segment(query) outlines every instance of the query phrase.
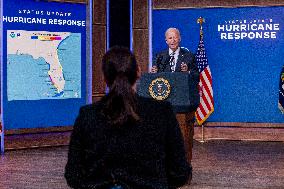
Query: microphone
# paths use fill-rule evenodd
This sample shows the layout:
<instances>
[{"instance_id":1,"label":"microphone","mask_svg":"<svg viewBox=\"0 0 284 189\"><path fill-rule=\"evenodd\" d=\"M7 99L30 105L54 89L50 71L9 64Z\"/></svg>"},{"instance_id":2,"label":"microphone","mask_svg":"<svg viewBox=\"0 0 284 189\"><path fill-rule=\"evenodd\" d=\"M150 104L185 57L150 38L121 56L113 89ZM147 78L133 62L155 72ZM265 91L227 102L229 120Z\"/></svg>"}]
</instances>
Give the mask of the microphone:
<instances>
[{"instance_id":1,"label":"microphone","mask_svg":"<svg viewBox=\"0 0 284 189\"><path fill-rule=\"evenodd\" d=\"M157 57L156 66L157 64L158 73L160 70L160 69L163 57L164 56L160 55ZM162 72L165 70L161 70Z\"/></svg>"}]
</instances>

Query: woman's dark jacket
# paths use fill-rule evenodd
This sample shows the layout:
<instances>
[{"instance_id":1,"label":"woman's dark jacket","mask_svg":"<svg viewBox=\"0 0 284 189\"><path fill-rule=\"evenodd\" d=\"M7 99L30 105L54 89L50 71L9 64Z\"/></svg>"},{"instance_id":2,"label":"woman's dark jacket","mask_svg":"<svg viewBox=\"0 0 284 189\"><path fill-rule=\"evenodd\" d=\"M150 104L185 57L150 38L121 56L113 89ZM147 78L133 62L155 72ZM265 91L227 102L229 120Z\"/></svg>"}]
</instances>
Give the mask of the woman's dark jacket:
<instances>
[{"instance_id":1,"label":"woman's dark jacket","mask_svg":"<svg viewBox=\"0 0 284 189\"><path fill-rule=\"evenodd\" d=\"M75 122L73 131L71 137L68 156L68 161L65 170L65 177L69 186L76 188L93 188L97 185L106 181L110 181L114 179L126 184L132 189L161 189L174 188L185 184L191 172L191 167L186 160L183 140L179 126L170 104L166 102L160 102L149 99L138 97L138 113L140 117L140 121L136 123L131 123L118 127L111 126L107 124L107 120L102 111L106 97L97 103L82 107L78 116Z\"/></svg>"}]
</instances>

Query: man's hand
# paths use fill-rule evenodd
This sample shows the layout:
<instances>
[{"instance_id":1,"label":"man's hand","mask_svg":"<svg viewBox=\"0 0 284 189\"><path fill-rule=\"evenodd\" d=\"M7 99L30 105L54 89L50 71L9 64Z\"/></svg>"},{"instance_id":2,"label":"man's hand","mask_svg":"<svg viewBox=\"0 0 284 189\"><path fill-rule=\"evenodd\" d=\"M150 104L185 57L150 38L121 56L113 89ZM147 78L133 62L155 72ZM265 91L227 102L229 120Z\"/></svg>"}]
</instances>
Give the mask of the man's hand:
<instances>
[{"instance_id":1,"label":"man's hand","mask_svg":"<svg viewBox=\"0 0 284 189\"><path fill-rule=\"evenodd\" d=\"M183 62L182 61L181 68L182 73L183 72L187 72L188 71L188 67L187 64L186 64Z\"/></svg>"},{"instance_id":2,"label":"man's hand","mask_svg":"<svg viewBox=\"0 0 284 189\"><path fill-rule=\"evenodd\" d=\"M157 73L158 69L157 66L153 66L151 69L150 73Z\"/></svg>"}]
</instances>

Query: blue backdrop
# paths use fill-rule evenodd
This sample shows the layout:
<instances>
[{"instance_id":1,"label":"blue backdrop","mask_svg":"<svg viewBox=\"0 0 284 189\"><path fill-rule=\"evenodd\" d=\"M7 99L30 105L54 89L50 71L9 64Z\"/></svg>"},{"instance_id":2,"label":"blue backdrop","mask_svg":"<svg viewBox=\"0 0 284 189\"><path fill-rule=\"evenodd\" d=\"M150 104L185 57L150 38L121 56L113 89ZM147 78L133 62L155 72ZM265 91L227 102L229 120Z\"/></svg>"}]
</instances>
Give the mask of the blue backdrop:
<instances>
[{"instance_id":1,"label":"blue backdrop","mask_svg":"<svg viewBox=\"0 0 284 189\"><path fill-rule=\"evenodd\" d=\"M161 10L153 10L152 35L152 48L153 56L161 50L166 48L164 33L168 27L175 27L180 29L182 40L181 45L196 53L199 40L199 25L196 20L201 16L206 19L203 25L205 47L213 79L213 87L215 106L215 110L208 120L214 122L259 122L284 123L284 115L279 111L278 106L279 75L284 62L284 34L283 30L284 20L284 7L248 7L244 8L219 8L197 9ZM247 37L240 38L241 33L246 33Z\"/></svg>"},{"instance_id":2,"label":"blue backdrop","mask_svg":"<svg viewBox=\"0 0 284 189\"><path fill-rule=\"evenodd\" d=\"M3 0L3 15L4 19L3 26L3 79L2 83L3 87L2 95L3 118L5 129L31 128L35 128L53 126L62 126L73 125L75 119L78 114L79 107L87 103L86 94L86 22L86 5L82 4L52 2L28 0ZM70 57L75 56L81 56L81 70L77 73L81 73L80 80L81 84L81 94L78 98L54 99L20 100L8 100L7 91L7 30L45 31L50 32L69 32L79 34L81 37L81 48L78 52L82 53L77 55L70 54ZM46 23L25 23L15 20L15 17L46 19ZM62 20L69 20L76 21L75 25L62 24ZM30 86L30 90L35 90L34 86ZM14 21L11 20L13 16ZM10 21L6 18L9 17ZM51 24L50 20L53 20Z\"/></svg>"}]
</instances>

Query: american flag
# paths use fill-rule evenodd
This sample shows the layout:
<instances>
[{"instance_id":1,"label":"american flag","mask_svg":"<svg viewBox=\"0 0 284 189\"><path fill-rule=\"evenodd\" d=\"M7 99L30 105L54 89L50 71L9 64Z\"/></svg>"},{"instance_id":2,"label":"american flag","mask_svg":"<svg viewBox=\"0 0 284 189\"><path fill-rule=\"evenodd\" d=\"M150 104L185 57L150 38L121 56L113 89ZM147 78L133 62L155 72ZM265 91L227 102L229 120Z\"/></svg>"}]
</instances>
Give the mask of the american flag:
<instances>
[{"instance_id":1,"label":"american flag","mask_svg":"<svg viewBox=\"0 0 284 189\"><path fill-rule=\"evenodd\" d=\"M284 67L283 65L282 70L280 74L279 90L279 100L278 105L280 110L284 115Z\"/></svg>"},{"instance_id":2,"label":"american flag","mask_svg":"<svg viewBox=\"0 0 284 189\"><path fill-rule=\"evenodd\" d=\"M200 125L207 119L214 110L213 90L212 85L212 78L210 69L208 64L208 60L206 55L205 50L203 39L203 35L201 35L196 55L196 59L200 75L199 88L200 99L200 103L197 109L195 114L197 122Z\"/></svg>"}]
</instances>

